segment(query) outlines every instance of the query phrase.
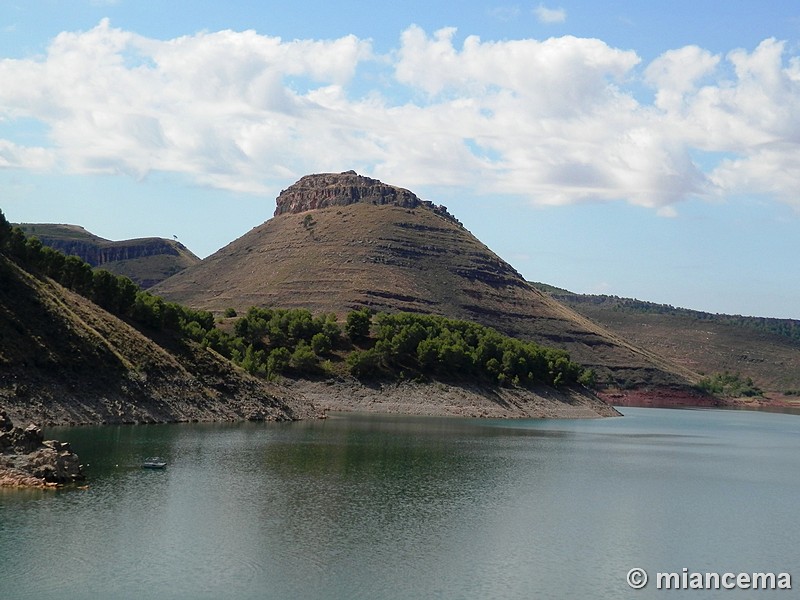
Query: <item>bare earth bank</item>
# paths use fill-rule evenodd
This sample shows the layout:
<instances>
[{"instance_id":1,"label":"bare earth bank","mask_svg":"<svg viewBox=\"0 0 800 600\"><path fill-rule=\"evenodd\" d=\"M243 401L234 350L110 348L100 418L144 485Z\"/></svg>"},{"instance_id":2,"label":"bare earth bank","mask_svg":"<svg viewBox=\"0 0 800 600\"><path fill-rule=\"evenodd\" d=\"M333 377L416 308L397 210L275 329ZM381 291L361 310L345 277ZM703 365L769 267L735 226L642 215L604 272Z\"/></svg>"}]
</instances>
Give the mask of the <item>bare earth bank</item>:
<instances>
[{"instance_id":1,"label":"bare earth bank","mask_svg":"<svg viewBox=\"0 0 800 600\"><path fill-rule=\"evenodd\" d=\"M619 412L586 390L576 389L555 390L547 387L531 390L516 388L492 388L474 385L455 385L438 382L430 383L416 383L412 382L364 384L354 381L315 381L295 380L287 384L287 392L311 403L322 411L345 412L367 412L393 414L495 418L592 418L621 416Z\"/></svg>"}]
</instances>

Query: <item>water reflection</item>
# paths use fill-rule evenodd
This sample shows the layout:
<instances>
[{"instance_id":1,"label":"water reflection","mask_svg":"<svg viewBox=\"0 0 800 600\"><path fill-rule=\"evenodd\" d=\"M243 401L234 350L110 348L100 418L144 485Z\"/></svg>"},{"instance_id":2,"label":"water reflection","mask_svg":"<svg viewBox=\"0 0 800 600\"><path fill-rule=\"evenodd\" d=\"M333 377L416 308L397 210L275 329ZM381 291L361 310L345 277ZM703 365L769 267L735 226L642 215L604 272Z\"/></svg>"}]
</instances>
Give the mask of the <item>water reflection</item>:
<instances>
[{"instance_id":1,"label":"water reflection","mask_svg":"<svg viewBox=\"0 0 800 600\"><path fill-rule=\"evenodd\" d=\"M644 597L625 588L623 575L633 566L665 570L673 567L794 570L800 578L800 565L793 551L800 527L793 519L800 465L800 419L785 415L625 409L626 418L594 421L502 421L346 415L315 422L269 424L133 426L64 429L47 435L70 441L88 467L89 490L0 494L0 598L481 598ZM165 472L140 469L142 457L159 453L170 462Z\"/></svg>"}]
</instances>

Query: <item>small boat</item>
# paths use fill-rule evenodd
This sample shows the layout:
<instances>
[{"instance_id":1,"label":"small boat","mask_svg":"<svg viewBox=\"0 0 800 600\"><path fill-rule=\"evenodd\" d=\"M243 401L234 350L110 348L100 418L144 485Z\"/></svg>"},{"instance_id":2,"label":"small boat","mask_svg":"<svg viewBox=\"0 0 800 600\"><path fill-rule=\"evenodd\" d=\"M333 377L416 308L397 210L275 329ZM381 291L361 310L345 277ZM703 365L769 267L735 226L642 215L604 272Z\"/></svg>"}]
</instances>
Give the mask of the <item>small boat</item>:
<instances>
[{"instance_id":1,"label":"small boat","mask_svg":"<svg viewBox=\"0 0 800 600\"><path fill-rule=\"evenodd\" d=\"M150 457L146 458L142 464L142 467L148 469L164 469L167 465L166 461L159 457Z\"/></svg>"}]
</instances>

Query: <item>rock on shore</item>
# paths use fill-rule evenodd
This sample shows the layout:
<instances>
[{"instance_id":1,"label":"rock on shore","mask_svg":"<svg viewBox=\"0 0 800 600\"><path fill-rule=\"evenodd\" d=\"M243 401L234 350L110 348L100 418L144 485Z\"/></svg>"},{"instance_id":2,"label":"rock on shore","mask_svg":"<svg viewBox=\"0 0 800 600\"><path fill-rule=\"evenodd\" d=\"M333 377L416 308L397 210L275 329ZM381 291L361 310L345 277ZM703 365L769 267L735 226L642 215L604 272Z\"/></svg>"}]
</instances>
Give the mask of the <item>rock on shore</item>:
<instances>
[{"instance_id":1,"label":"rock on shore","mask_svg":"<svg viewBox=\"0 0 800 600\"><path fill-rule=\"evenodd\" d=\"M85 477L82 471L78 456L71 449L69 443L64 443L54 440L44 440L42 429L33 423L25 428L15 427L5 412L0 412L0 486L9 487L37 487L41 488L56 487L63 484L83 481Z\"/></svg>"}]
</instances>

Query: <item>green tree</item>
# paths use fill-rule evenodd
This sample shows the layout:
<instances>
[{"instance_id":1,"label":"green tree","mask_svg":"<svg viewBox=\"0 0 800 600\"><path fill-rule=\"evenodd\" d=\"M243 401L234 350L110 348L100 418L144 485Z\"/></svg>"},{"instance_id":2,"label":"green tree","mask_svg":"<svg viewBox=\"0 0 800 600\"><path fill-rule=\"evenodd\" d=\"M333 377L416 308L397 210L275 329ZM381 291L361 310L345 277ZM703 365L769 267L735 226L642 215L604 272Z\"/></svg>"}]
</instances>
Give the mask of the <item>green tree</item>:
<instances>
[{"instance_id":1,"label":"green tree","mask_svg":"<svg viewBox=\"0 0 800 600\"><path fill-rule=\"evenodd\" d=\"M10 224L1 210L0 211L0 252L3 252L5 250L11 235L12 228Z\"/></svg>"},{"instance_id":2,"label":"green tree","mask_svg":"<svg viewBox=\"0 0 800 600\"><path fill-rule=\"evenodd\" d=\"M267 359L267 373L271 376L281 374L289 367L292 355L287 348L280 347L272 350Z\"/></svg>"},{"instance_id":3,"label":"green tree","mask_svg":"<svg viewBox=\"0 0 800 600\"><path fill-rule=\"evenodd\" d=\"M266 367L264 359L264 352L261 350L256 350L252 344L247 346L240 365L248 372L254 375L262 375L266 373Z\"/></svg>"},{"instance_id":4,"label":"green tree","mask_svg":"<svg viewBox=\"0 0 800 600\"><path fill-rule=\"evenodd\" d=\"M290 366L301 373L307 373L313 371L318 365L318 361L317 357L309 345L303 341L297 344L297 346L291 356Z\"/></svg>"},{"instance_id":5,"label":"green tree","mask_svg":"<svg viewBox=\"0 0 800 600\"><path fill-rule=\"evenodd\" d=\"M321 332L313 335L311 342L311 347L314 353L318 356L322 356L328 354L332 349L332 343L329 337Z\"/></svg>"},{"instance_id":6,"label":"green tree","mask_svg":"<svg viewBox=\"0 0 800 600\"><path fill-rule=\"evenodd\" d=\"M378 375L380 371L380 358L378 353L373 348L361 351L355 351L349 354L347 358L347 364L351 374L358 378L370 378Z\"/></svg>"},{"instance_id":7,"label":"green tree","mask_svg":"<svg viewBox=\"0 0 800 600\"><path fill-rule=\"evenodd\" d=\"M364 308L359 310L348 313L345 326L345 332L352 341L360 341L368 337L370 329L372 316L369 309Z\"/></svg>"},{"instance_id":8,"label":"green tree","mask_svg":"<svg viewBox=\"0 0 800 600\"><path fill-rule=\"evenodd\" d=\"M76 256L70 255L65 258L60 282L65 286L79 294L86 295L90 294L93 280L93 274L91 266Z\"/></svg>"}]
</instances>

